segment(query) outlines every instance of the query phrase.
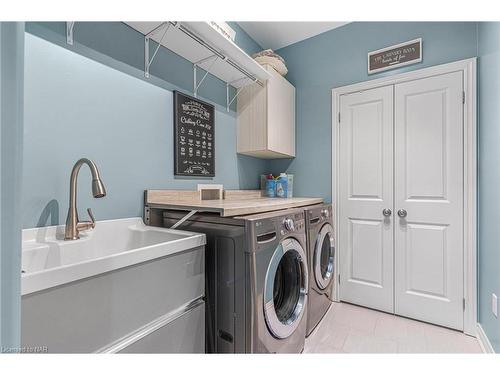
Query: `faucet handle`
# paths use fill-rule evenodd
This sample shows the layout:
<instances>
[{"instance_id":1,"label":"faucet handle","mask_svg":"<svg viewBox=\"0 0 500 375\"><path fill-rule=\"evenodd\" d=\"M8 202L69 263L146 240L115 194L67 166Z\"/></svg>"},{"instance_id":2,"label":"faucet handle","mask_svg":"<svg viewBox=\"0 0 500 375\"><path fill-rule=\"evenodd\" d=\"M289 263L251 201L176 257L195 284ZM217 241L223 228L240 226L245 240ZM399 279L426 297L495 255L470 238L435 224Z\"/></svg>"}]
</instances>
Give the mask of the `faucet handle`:
<instances>
[{"instance_id":1,"label":"faucet handle","mask_svg":"<svg viewBox=\"0 0 500 375\"><path fill-rule=\"evenodd\" d=\"M95 218L90 208L88 208L87 211L89 216L91 220L89 221L82 221L77 223L76 226L77 230L80 231L87 230L95 228Z\"/></svg>"},{"instance_id":2,"label":"faucet handle","mask_svg":"<svg viewBox=\"0 0 500 375\"><path fill-rule=\"evenodd\" d=\"M91 220L91 227L94 228L95 228L96 223L95 218L91 209L92 208L87 208L87 211L89 216Z\"/></svg>"}]
</instances>

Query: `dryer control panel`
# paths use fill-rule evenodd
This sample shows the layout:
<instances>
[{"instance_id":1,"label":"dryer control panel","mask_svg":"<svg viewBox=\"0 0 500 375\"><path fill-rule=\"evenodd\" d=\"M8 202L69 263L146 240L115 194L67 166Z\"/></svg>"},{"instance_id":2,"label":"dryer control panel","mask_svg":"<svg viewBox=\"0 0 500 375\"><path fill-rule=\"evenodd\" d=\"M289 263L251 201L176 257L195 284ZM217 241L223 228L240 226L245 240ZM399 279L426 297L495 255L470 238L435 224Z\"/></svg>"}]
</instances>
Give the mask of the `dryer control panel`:
<instances>
[{"instance_id":1,"label":"dryer control panel","mask_svg":"<svg viewBox=\"0 0 500 375\"><path fill-rule=\"evenodd\" d=\"M324 204L322 205L314 206L306 209L306 214L309 226L309 228L317 227L321 227L325 222L332 222L333 219L332 206L331 204Z\"/></svg>"}]
</instances>

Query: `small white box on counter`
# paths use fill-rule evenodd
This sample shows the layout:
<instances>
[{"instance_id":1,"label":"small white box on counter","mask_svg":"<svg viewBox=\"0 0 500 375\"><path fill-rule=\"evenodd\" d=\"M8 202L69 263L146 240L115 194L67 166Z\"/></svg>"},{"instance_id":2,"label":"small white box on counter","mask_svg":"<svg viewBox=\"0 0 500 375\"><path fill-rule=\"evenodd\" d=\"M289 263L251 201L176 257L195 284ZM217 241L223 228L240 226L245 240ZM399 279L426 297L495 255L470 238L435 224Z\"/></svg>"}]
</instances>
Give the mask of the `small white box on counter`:
<instances>
[{"instance_id":1,"label":"small white box on counter","mask_svg":"<svg viewBox=\"0 0 500 375\"><path fill-rule=\"evenodd\" d=\"M198 192L199 190L200 196L200 200L212 200L223 199L223 185L221 184L198 184L197 187Z\"/></svg>"}]
</instances>

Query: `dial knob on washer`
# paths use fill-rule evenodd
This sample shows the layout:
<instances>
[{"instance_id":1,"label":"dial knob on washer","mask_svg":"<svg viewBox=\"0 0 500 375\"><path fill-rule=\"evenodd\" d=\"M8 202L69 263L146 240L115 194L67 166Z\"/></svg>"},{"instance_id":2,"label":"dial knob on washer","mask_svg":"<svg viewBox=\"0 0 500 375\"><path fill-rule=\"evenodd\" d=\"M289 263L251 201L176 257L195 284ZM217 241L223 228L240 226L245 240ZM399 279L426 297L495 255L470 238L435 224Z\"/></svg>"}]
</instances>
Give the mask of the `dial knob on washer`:
<instances>
[{"instance_id":1,"label":"dial knob on washer","mask_svg":"<svg viewBox=\"0 0 500 375\"><path fill-rule=\"evenodd\" d=\"M293 219L289 218L286 218L283 223L285 228L289 231L294 231L295 229L295 225Z\"/></svg>"},{"instance_id":2,"label":"dial knob on washer","mask_svg":"<svg viewBox=\"0 0 500 375\"><path fill-rule=\"evenodd\" d=\"M330 218L329 217L329 211L327 209L323 209L321 212L323 217L326 219Z\"/></svg>"}]
</instances>

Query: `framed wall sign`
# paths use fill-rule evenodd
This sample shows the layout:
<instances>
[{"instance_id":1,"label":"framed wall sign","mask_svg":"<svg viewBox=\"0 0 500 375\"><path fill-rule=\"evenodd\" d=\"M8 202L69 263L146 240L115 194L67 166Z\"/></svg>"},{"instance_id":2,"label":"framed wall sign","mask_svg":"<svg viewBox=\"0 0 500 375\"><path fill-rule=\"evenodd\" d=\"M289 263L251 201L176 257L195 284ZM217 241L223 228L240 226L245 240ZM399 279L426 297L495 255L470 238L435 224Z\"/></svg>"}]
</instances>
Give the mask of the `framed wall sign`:
<instances>
[{"instance_id":1,"label":"framed wall sign","mask_svg":"<svg viewBox=\"0 0 500 375\"><path fill-rule=\"evenodd\" d=\"M422 39L418 38L407 42L388 47L368 53L368 74L371 74L408 65L417 63L422 61Z\"/></svg>"},{"instance_id":2,"label":"framed wall sign","mask_svg":"<svg viewBox=\"0 0 500 375\"><path fill-rule=\"evenodd\" d=\"M214 106L210 104L174 90L174 174L184 176L196 176L211 177L215 176L215 123L214 119L215 113Z\"/></svg>"}]
</instances>

